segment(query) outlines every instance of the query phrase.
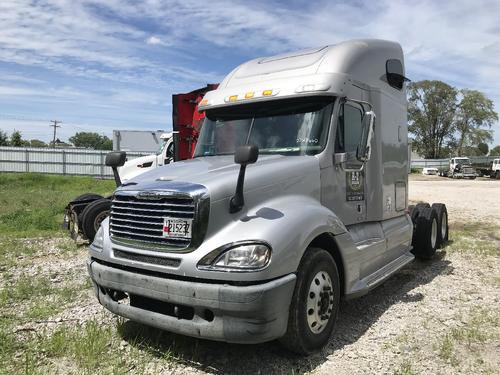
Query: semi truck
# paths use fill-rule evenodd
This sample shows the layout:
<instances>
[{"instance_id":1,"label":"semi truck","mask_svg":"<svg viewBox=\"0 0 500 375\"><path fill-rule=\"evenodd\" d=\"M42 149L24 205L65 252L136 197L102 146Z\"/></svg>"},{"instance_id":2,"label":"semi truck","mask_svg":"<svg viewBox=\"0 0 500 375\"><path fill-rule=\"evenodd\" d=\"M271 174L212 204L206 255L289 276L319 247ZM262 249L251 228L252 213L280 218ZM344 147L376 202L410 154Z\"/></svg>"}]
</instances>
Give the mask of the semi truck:
<instances>
[{"instance_id":1,"label":"semi truck","mask_svg":"<svg viewBox=\"0 0 500 375\"><path fill-rule=\"evenodd\" d=\"M172 99L173 109L172 116L173 132L153 133L155 132L114 131L114 144L118 148L138 149L133 147L131 136L141 134L138 145L151 144L156 137L160 147L156 153L128 160L125 152L120 153L122 162L119 168L113 170L115 182L117 186L147 171L170 163L174 161L187 159L192 157L193 148L196 143L200 128L204 115L197 110L199 103L207 91L215 89L218 84L209 84L204 87L185 93L173 94ZM84 193L69 202L65 209L63 228L67 229L74 240L92 241L102 221L108 216L111 205L111 196L104 197L94 193ZM140 148L144 146L134 146Z\"/></svg>"},{"instance_id":2,"label":"semi truck","mask_svg":"<svg viewBox=\"0 0 500 375\"><path fill-rule=\"evenodd\" d=\"M500 158L496 158L491 162L491 166L489 172L489 176L492 178L500 179Z\"/></svg>"},{"instance_id":3,"label":"semi truck","mask_svg":"<svg viewBox=\"0 0 500 375\"><path fill-rule=\"evenodd\" d=\"M198 108L205 115L192 159L176 162L144 173L122 184L113 194L109 216L103 220L89 249L87 265L97 299L109 311L134 321L184 335L234 343L259 343L277 339L289 350L303 355L319 350L327 344L333 332L341 300L363 296L416 258L430 259L448 238L448 218L445 204L408 206L407 109L403 52L399 43L368 39L357 40L275 56L254 59L235 68L216 89L206 93ZM115 170L124 161L121 153L110 153L106 161Z\"/></svg>"},{"instance_id":4,"label":"semi truck","mask_svg":"<svg viewBox=\"0 0 500 375\"><path fill-rule=\"evenodd\" d=\"M441 169L439 172L439 176L454 178L462 178L475 179L477 176L476 169L472 165L470 159L467 157L454 157L450 158L448 168Z\"/></svg>"}]
</instances>

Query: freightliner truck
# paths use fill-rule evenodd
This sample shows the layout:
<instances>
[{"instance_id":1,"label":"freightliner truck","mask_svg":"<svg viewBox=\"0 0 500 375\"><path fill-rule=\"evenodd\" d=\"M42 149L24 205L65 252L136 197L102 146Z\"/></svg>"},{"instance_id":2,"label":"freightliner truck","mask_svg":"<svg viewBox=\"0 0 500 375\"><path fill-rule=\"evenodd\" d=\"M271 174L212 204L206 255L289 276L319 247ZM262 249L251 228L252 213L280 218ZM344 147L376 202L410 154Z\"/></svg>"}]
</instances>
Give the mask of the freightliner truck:
<instances>
[{"instance_id":1,"label":"freightliner truck","mask_svg":"<svg viewBox=\"0 0 500 375\"><path fill-rule=\"evenodd\" d=\"M135 321L184 335L235 343L257 343L278 339L293 352L305 354L318 350L327 343L333 331L340 301L367 293L417 257L429 259L448 237L448 222L445 204L420 204L408 211L407 109L403 53L399 44L381 40L356 40L319 48L252 60L230 72L217 89L207 93L198 107L206 115L192 159L173 163L145 173L124 183L114 192L110 216L103 221L89 249L88 268L99 302L113 313ZM108 154L107 164L116 169L123 161L122 154Z\"/></svg>"}]
</instances>

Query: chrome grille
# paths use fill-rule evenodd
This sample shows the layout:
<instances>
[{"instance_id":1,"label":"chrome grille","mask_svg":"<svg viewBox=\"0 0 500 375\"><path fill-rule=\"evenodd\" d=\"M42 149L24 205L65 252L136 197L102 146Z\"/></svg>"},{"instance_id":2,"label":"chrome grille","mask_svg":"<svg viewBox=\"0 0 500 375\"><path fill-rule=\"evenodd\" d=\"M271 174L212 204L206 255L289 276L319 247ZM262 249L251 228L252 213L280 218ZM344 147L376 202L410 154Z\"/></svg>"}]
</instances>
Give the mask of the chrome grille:
<instances>
[{"instance_id":1,"label":"chrome grille","mask_svg":"<svg viewBox=\"0 0 500 375\"><path fill-rule=\"evenodd\" d=\"M182 238L173 238L163 237L163 225L165 217L191 219L195 219L195 203L193 198L170 196L160 196L152 198L144 199L139 198L133 195L115 195L112 201L112 206L110 216L110 234L113 242L126 245L133 245L137 247L166 249L164 248L182 249L187 248L190 244L191 240Z\"/></svg>"}]
</instances>

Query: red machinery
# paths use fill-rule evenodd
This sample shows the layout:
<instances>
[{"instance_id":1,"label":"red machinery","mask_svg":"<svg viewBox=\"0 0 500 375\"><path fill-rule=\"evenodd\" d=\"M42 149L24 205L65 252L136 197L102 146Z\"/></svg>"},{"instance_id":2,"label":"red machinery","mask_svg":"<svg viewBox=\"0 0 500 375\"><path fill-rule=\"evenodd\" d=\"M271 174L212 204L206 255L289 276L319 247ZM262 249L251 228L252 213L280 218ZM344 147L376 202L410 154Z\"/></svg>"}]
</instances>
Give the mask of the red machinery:
<instances>
[{"instance_id":1,"label":"red machinery","mask_svg":"<svg viewBox=\"0 0 500 375\"><path fill-rule=\"evenodd\" d=\"M208 84L207 86L184 94L175 94L172 98L173 117L174 145L174 161L183 160L192 158L201 127L204 117L204 113L199 113L197 109L198 104L202 99L206 92L217 89L218 84Z\"/></svg>"}]
</instances>

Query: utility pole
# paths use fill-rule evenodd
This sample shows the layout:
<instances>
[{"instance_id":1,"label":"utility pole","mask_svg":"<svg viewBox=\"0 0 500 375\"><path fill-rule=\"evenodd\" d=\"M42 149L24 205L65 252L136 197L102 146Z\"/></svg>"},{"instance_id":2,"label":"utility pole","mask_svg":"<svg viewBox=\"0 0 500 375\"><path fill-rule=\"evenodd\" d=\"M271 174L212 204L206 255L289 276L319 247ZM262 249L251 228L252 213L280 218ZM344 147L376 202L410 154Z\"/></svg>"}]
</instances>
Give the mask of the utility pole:
<instances>
[{"instance_id":1,"label":"utility pole","mask_svg":"<svg viewBox=\"0 0 500 375\"><path fill-rule=\"evenodd\" d=\"M55 148L56 134L56 128L61 127L61 126L57 124L62 123L62 121L55 120L51 120L51 121L53 124L48 126L55 128L54 129L53 132L53 148Z\"/></svg>"}]
</instances>

